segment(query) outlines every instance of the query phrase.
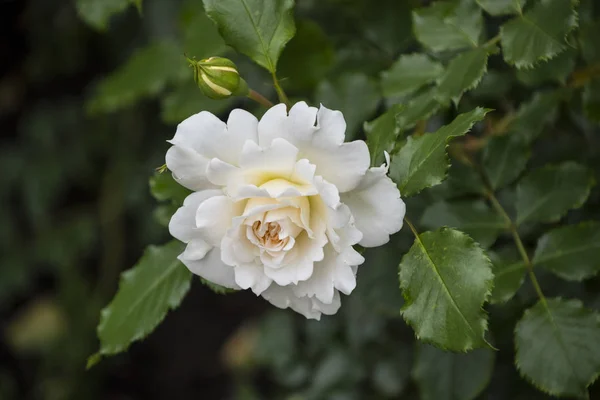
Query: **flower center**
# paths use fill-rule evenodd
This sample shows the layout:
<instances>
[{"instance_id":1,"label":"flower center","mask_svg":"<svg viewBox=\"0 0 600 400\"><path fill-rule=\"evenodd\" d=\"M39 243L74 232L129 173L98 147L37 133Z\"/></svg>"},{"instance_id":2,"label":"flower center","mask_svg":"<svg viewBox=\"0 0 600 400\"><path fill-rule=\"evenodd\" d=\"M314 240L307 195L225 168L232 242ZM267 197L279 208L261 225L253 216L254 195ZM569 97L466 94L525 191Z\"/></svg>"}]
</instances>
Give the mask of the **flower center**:
<instances>
[{"instance_id":1,"label":"flower center","mask_svg":"<svg viewBox=\"0 0 600 400\"><path fill-rule=\"evenodd\" d=\"M279 250L286 246L290 238L287 234L284 238L280 237L282 230L281 225L276 221L264 223L260 221L255 221L252 226L252 230L261 247L270 250Z\"/></svg>"}]
</instances>

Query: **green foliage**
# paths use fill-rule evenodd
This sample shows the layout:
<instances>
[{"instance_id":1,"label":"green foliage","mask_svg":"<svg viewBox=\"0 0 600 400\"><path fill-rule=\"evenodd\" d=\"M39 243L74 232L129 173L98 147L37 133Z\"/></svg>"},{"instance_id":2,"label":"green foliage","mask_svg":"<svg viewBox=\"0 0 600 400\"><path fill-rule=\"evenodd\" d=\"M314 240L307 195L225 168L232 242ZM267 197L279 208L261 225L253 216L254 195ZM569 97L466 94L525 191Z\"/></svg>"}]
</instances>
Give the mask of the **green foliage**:
<instances>
[{"instance_id":1,"label":"green foliage","mask_svg":"<svg viewBox=\"0 0 600 400\"><path fill-rule=\"evenodd\" d=\"M369 147L371 159L371 165L375 166L379 166L385 161L384 152L392 152L398 136L400 132L400 128L396 122L396 117L402 109L402 105L394 105L386 112L373 121L365 122L363 126Z\"/></svg>"},{"instance_id":2,"label":"green foliage","mask_svg":"<svg viewBox=\"0 0 600 400\"><path fill-rule=\"evenodd\" d=\"M504 251L498 252L488 252L492 263L492 270L494 274L494 287L490 299L490 303L495 304L506 302L512 298L523 283L525 278L525 263L517 258L516 251Z\"/></svg>"},{"instance_id":3,"label":"green foliage","mask_svg":"<svg viewBox=\"0 0 600 400\"><path fill-rule=\"evenodd\" d=\"M470 130L474 123L483 119L488 110L477 108L468 113L461 114L451 123L441 128L434 133L430 133L417 137L412 136L407 139L407 143L403 146L398 154L392 159L390 171L390 175L397 184L403 196L415 195L425 188L440 184L445 177L450 164L445 150L449 140L455 137L464 135Z\"/></svg>"},{"instance_id":4,"label":"green foliage","mask_svg":"<svg viewBox=\"0 0 600 400\"><path fill-rule=\"evenodd\" d=\"M402 315L408 324L412 326L418 339L434 344L443 349L465 352L474 348L488 346L484 336L487 326L487 316L482 307L491 292L493 276L490 261L478 244L467 235L459 231L447 228L442 228L433 232L426 232L419 235L410 250L402 258L400 265L400 283L406 303L402 309ZM430 298L436 299L435 303L430 302Z\"/></svg>"},{"instance_id":5,"label":"green foliage","mask_svg":"<svg viewBox=\"0 0 600 400\"><path fill-rule=\"evenodd\" d=\"M471 47L477 47L483 27L483 20L480 9L474 1L466 0L454 0L450 1L438 1L429 7L413 11L413 25L416 38L426 47L436 52L454 50Z\"/></svg>"},{"instance_id":6,"label":"green foliage","mask_svg":"<svg viewBox=\"0 0 600 400\"><path fill-rule=\"evenodd\" d=\"M526 0L476 0L477 2L485 11L494 16L508 15L513 14L521 13L522 9L526 4Z\"/></svg>"},{"instance_id":7,"label":"green foliage","mask_svg":"<svg viewBox=\"0 0 600 400\"><path fill-rule=\"evenodd\" d=\"M434 203L427 208L423 213L421 220L421 224L429 229L442 225L459 229L469 235L484 247L490 247L495 241L499 233L506 229L506 222L497 213L492 210L481 200L463 200L450 203L443 201Z\"/></svg>"},{"instance_id":8,"label":"green foliage","mask_svg":"<svg viewBox=\"0 0 600 400\"><path fill-rule=\"evenodd\" d=\"M489 349L479 349L466 354L445 352L428 345L419 345L412 374L416 382L423 400L471 400L477 398L487 386L491 379L494 363L494 352Z\"/></svg>"},{"instance_id":9,"label":"green foliage","mask_svg":"<svg viewBox=\"0 0 600 400\"><path fill-rule=\"evenodd\" d=\"M571 0L541 0L529 10L503 25L501 29L501 40L505 61L519 68L532 68L539 60L549 60L567 49L566 35L577 26L577 14L573 7L575 2Z\"/></svg>"},{"instance_id":10,"label":"green foliage","mask_svg":"<svg viewBox=\"0 0 600 400\"><path fill-rule=\"evenodd\" d=\"M530 155L530 152L528 147L521 137L516 134L492 138L484 151L482 163L486 174L490 184L493 189L499 189L511 183L518 178L525 168Z\"/></svg>"},{"instance_id":11,"label":"green foliage","mask_svg":"<svg viewBox=\"0 0 600 400\"><path fill-rule=\"evenodd\" d=\"M600 225L596 221L569 226L565 226L551 231L540 238L536 248L533 263L544 267L564 279L577 281L589 278L597 274L600 270Z\"/></svg>"},{"instance_id":12,"label":"green foliage","mask_svg":"<svg viewBox=\"0 0 600 400\"><path fill-rule=\"evenodd\" d=\"M164 318L169 310L176 308L190 288L192 274L176 257L183 251L183 245L179 242L174 241L162 246L150 246L135 266L122 274L118 292L110 304L102 310L98 331L100 342L99 355L111 355L127 349L132 342L142 339L150 333Z\"/></svg>"},{"instance_id":13,"label":"green foliage","mask_svg":"<svg viewBox=\"0 0 600 400\"><path fill-rule=\"evenodd\" d=\"M581 207L588 197L594 181L590 171L583 166L572 161L555 166L547 166L533 171L524 177L518 184L516 205L518 225L525 222L556 222L571 209Z\"/></svg>"},{"instance_id":14,"label":"green foliage","mask_svg":"<svg viewBox=\"0 0 600 400\"><path fill-rule=\"evenodd\" d=\"M92 0L77 0L76 3L77 11L80 17L87 23L96 29L100 30L104 30L108 27L108 23L111 16L122 12L132 5L134 5L141 13L142 1L140 0L106 0L102 1Z\"/></svg>"},{"instance_id":15,"label":"green foliage","mask_svg":"<svg viewBox=\"0 0 600 400\"><path fill-rule=\"evenodd\" d=\"M569 49L552 59L547 61L543 61L539 63L532 69L522 69L517 72L517 78L526 85L534 87L547 82L556 82L560 84L565 84L570 73L572 72L576 62L575 57L575 52Z\"/></svg>"},{"instance_id":16,"label":"green foliage","mask_svg":"<svg viewBox=\"0 0 600 400\"><path fill-rule=\"evenodd\" d=\"M278 60L284 47L295 34L295 26L293 16L294 0L271 1L261 0L203 0L207 14L218 26L221 36L225 39L226 43L241 53L246 55L270 72L275 74Z\"/></svg>"},{"instance_id":17,"label":"green foliage","mask_svg":"<svg viewBox=\"0 0 600 400\"><path fill-rule=\"evenodd\" d=\"M486 71L489 52L486 48L478 48L464 52L460 54L450 61L445 72L440 78L438 84L439 95L443 98L451 98L455 104L458 104L463 93L474 88L478 85Z\"/></svg>"},{"instance_id":18,"label":"green foliage","mask_svg":"<svg viewBox=\"0 0 600 400\"><path fill-rule=\"evenodd\" d=\"M444 71L444 67L438 62L434 61L425 54L410 54L408 55L403 55L392 65L390 69L381 73L381 83L384 96L393 98L410 94L427 84L433 82L441 76Z\"/></svg>"},{"instance_id":19,"label":"green foliage","mask_svg":"<svg viewBox=\"0 0 600 400\"><path fill-rule=\"evenodd\" d=\"M150 192L156 200L161 201L172 200L176 205L181 206L184 200L191 192L190 190L178 184L173 178L171 173L164 172L162 173L157 173L149 179Z\"/></svg>"},{"instance_id":20,"label":"green foliage","mask_svg":"<svg viewBox=\"0 0 600 400\"><path fill-rule=\"evenodd\" d=\"M587 387L600 375L600 344L597 339L600 335L600 315L584 307L580 301L576 300L548 299L542 300L525 312L515 329L516 364L521 374L541 390L552 395L582 398L589 398Z\"/></svg>"}]
</instances>

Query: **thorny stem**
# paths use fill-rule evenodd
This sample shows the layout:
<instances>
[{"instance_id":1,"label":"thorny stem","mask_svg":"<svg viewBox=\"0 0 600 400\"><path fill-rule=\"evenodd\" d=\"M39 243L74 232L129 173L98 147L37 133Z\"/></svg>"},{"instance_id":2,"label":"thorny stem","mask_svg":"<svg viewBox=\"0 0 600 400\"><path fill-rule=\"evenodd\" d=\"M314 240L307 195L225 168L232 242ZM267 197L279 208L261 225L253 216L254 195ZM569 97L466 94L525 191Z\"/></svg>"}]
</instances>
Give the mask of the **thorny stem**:
<instances>
[{"instance_id":1,"label":"thorny stem","mask_svg":"<svg viewBox=\"0 0 600 400\"><path fill-rule=\"evenodd\" d=\"M284 102L289 109L290 105L289 100L287 96L280 85L277 77L275 73L273 72L272 74L274 87L278 95L279 99L283 104Z\"/></svg>"},{"instance_id":2,"label":"thorny stem","mask_svg":"<svg viewBox=\"0 0 600 400\"><path fill-rule=\"evenodd\" d=\"M247 97L255 101L265 107L268 108L272 107L274 104L269 100L259 93L251 89L250 89L247 95Z\"/></svg>"}]
</instances>

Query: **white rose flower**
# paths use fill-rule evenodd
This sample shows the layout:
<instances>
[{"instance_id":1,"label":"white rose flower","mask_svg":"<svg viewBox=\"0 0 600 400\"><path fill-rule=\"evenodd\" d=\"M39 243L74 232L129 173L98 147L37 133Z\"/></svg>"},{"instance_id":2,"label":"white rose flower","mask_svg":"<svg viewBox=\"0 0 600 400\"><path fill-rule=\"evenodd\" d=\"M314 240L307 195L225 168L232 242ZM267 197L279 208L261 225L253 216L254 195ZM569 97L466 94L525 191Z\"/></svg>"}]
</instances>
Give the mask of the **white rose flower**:
<instances>
[{"instance_id":1,"label":"white rose flower","mask_svg":"<svg viewBox=\"0 0 600 400\"><path fill-rule=\"evenodd\" d=\"M250 289L279 308L291 308L309 318L319 319L322 314L335 314L340 306L340 292L349 295L355 287L357 267L365 260L352 246L358 244L367 247L379 246L389 241L389 236L402 228L405 206L396 186L387 175L387 165L369 169L370 161L369 151L364 141L344 143L346 124L342 113L321 106L319 110L300 101L287 112L284 104L277 105L268 110L259 122L252 114L240 109L232 110L226 124L209 112L201 112L180 123L166 155L166 163L176 181L194 191L172 217L169 228L171 234L188 245L179 258L192 272L214 283L233 289Z\"/></svg>"}]
</instances>

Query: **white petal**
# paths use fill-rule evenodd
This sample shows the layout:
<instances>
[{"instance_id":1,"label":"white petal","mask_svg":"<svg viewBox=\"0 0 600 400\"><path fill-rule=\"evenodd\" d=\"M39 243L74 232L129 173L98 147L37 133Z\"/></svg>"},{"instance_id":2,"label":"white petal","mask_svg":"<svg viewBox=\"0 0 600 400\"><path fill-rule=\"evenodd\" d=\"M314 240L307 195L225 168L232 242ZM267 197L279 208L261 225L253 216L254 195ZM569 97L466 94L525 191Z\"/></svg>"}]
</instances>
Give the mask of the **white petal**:
<instances>
[{"instance_id":1,"label":"white petal","mask_svg":"<svg viewBox=\"0 0 600 400\"><path fill-rule=\"evenodd\" d=\"M225 264L221 260L221 250L218 248L212 248L202 260L190 260L184 259L181 255L178 257L188 268L191 272L207 280L222 286L233 289L241 289L235 282L234 273L234 268Z\"/></svg>"},{"instance_id":2,"label":"white petal","mask_svg":"<svg viewBox=\"0 0 600 400\"><path fill-rule=\"evenodd\" d=\"M174 179L183 186L195 191L213 188L215 187L208 179L206 175L206 171L208 164L208 159L189 147L183 147L176 145L168 149L165 159L167 167L172 171Z\"/></svg>"},{"instance_id":3,"label":"white petal","mask_svg":"<svg viewBox=\"0 0 600 400\"><path fill-rule=\"evenodd\" d=\"M319 304L313 305L312 299L306 297L298 298L293 292L290 287L283 287L272 283L271 286L260 295L276 307L284 309L290 308L303 315L308 319L314 319L319 320L321 316Z\"/></svg>"},{"instance_id":4,"label":"white petal","mask_svg":"<svg viewBox=\"0 0 600 400\"><path fill-rule=\"evenodd\" d=\"M220 186L225 186L231 181L236 178L239 173L240 175L240 169L217 158L214 158L207 163L206 174L207 178L212 184Z\"/></svg>"},{"instance_id":5,"label":"white petal","mask_svg":"<svg viewBox=\"0 0 600 400\"><path fill-rule=\"evenodd\" d=\"M283 138L293 143L310 140L316 129L315 124L317 109L313 107L309 107L305 102L297 102L290 110L288 115L285 104L279 104L269 109L262 117L258 125L259 144L262 146L270 146L273 140L277 138Z\"/></svg>"},{"instance_id":6,"label":"white petal","mask_svg":"<svg viewBox=\"0 0 600 400\"><path fill-rule=\"evenodd\" d=\"M288 177L294 172L294 168L297 160L298 150L295 146L285 139L279 138L274 139L269 147L264 148L251 141L247 141L244 145L240 160L240 167L244 170L244 174L255 172L258 173L262 172L274 177ZM259 184L265 183L261 181Z\"/></svg>"},{"instance_id":7,"label":"white petal","mask_svg":"<svg viewBox=\"0 0 600 400\"><path fill-rule=\"evenodd\" d=\"M264 274L262 266L257 264L251 263L253 264L243 264L235 267L234 270L236 283L243 289L251 288L256 295L259 295L268 288L272 281L271 279Z\"/></svg>"},{"instance_id":8,"label":"white petal","mask_svg":"<svg viewBox=\"0 0 600 400\"><path fill-rule=\"evenodd\" d=\"M339 292L335 289L333 298L330 304L326 304L320 301L316 298L311 298L312 304L312 312L319 312L326 315L332 315L336 314L339 309L341 305L341 301Z\"/></svg>"},{"instance_id":9,"label":"white petal","mask_svg":"<svg viewBox=\"0 0 600 400\"><path fill-rule=\"evenodd\" d=\"M316 262L314 266L313 272L309 279L299 282L293 288L295 294L299 297L315 297L320 301L326 304L330 304L333 300L334 290L334 277L337 260L337 252L330 246L326 246L324 250L324 257L321 262Z\"/></svg>"},{"instance_id":10,"label":"white petal","mask_svg":"<svg viewBox=\"0 0 600 400\"><path fill-rule=\"evenodd\" d=\"M221 190L205 190L203 191L193 193L186 197L183 206L179 208L171 218L169 225L169 231L172 236L183 242L187 243L194 239L199 239L202 237L200 232L197 231L195 216L199 205L205 200L214 196L220 196L223 194Z\"/></svg>"},{"instance_id":11,"label":"white petal","mask_svg":"<svg viewBox=\"0 0 600 400\"><path fill-rule=\"evenodd\" d=\"M342 259L338 259L335 265L334 276L333 275L334 284L335 288L347 295L348 295L355 289L356 285L356 279L355 274L351 266L345 263Z\"/></svg>"},{"instance_id":12,"label":"white petal","mask_svg":"<svg viewBox=\"0 0 600 400\"><path fill-rule=\"evenodd\" d=\"M209 159L220 156L214 146L219 142L216 139L225 133L227 125L214 115L206 111L201 112L191 116L180 123L177 128L174 138L170 141L172 144L191 149Z\"/></svg>"},{"instance_id":13,"label":"white petal","mask_svg":"<svg viewBox=\"0 0 600 400\"><path fill-rule=\"evenodd\" d=\"M239 158L243 147L246 141L258 142L258 121L254 115L242 109L234 109L231 112L227 121L227 130L226 135L222 138L212 138L220 142L219 158L226 162L235 165L239 165Z\"/></svg>"},{"instance_id":14,"label":"white petal","mask_svg":"<svg viewBox=\"0 0 600 400\"><path fill-rule=\"evenodd\" d=\"M357 228L363 233L363 237L359 244L365 247L375 247L387 243L390 235L397 232L402 228L405 211L405 205L401 198L397 187L391 179L385 175L387 169L381 167L370 169L355 190L342 194L342 201L350 207Z\"/></svg>"},{"instance_id":15,"label":"white petal","mask_svg":"<svg viewBox=\"0 0 600 400\"><path fill-rule=\"evenodd\" d=\"M190 241L187 245L185 251L181 255L181 259L192 260L199 260L205 257L207 253L212 247L204 241L200 239L196 239Z\"/></svg>"},{"instance_id":16,"label":"white petal","mask_svg":"<svg viewBox=\"0 0 600 400\"><path fill-rule=\"evenodd\" d=\"M230 227L232 223L233 218L239 215L241 211L231 199L226 196L216 196L208 199L201 203L198 208L195 215L195 220L198 232L201 234L203 239L213 246L220 246L221 241Z\"/></svg>"},{"instance_id":17,"label":"white petal","mask_svg":"<svg viewBox=\"0 0 600 400\"><path fill-rule=\"evenodd\" d=\"M317 131L315 134L316 140L330 143L333 145L339 145L344 142L345 138L346 123L342 113L336 110L330 110L321 104L317 114Z\"/></svg>"}]
</instances>

